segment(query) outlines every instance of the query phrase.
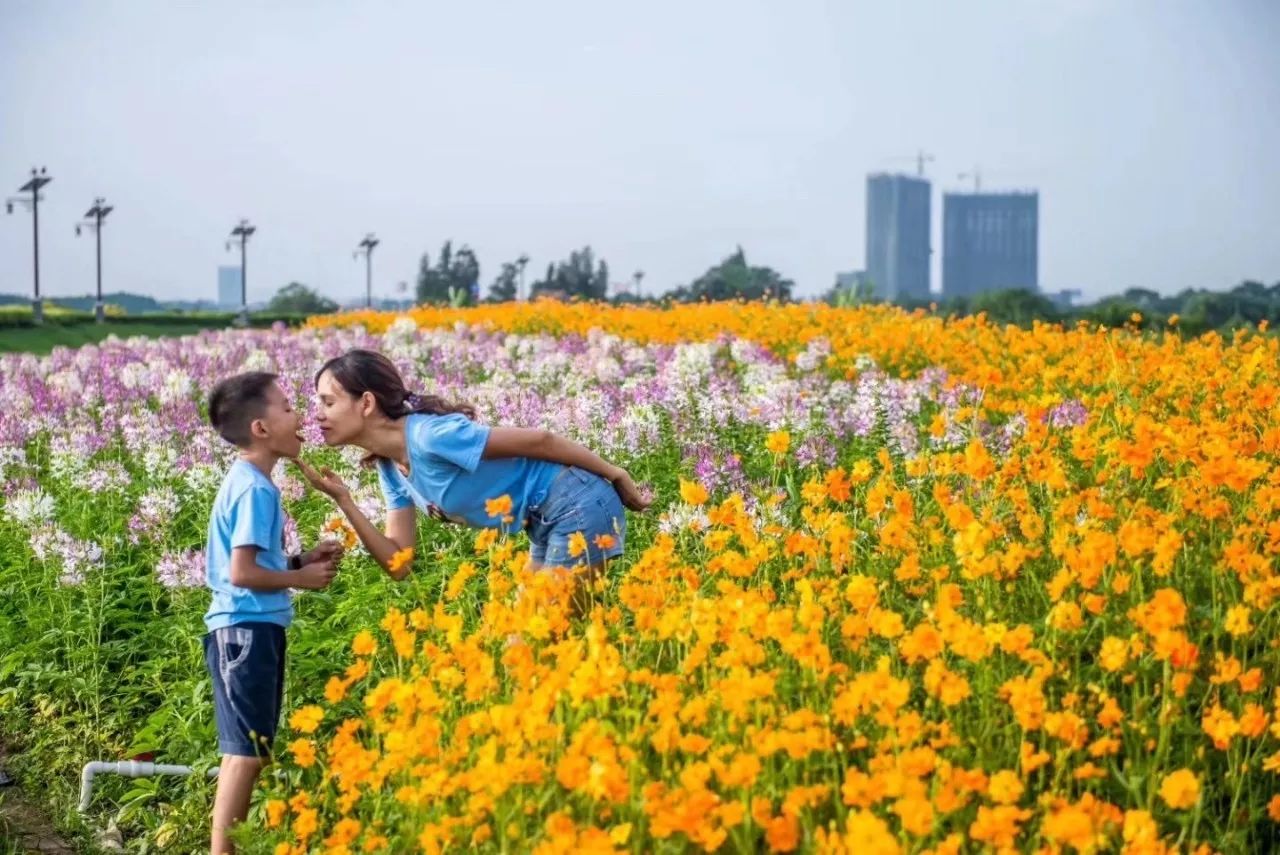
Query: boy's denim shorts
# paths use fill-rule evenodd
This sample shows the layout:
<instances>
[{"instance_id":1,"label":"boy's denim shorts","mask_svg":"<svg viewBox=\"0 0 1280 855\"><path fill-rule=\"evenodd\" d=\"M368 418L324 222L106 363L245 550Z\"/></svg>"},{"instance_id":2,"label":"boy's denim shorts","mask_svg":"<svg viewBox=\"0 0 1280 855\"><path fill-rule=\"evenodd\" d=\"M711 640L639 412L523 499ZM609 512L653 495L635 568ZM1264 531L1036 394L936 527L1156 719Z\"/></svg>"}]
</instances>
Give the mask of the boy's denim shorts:
<instances>
[{"instance_id":1,"label":"boy's denim shorts","mask_svg":"<svg viewBox=\"0 0 1280 855\"><path fill-rule=\"evenodd\" d=\"M220 752L225 755L269 757L280 715L284 678L286 641L284 628L274 623L260 622L245 622L217 629L205 635L203 641L206 664L212 678L215 712Z\"/></svg>"},{"instance_id":2,"label":"boy's denim shorts","mask_svg":"<svg viewBox=\"0 0 1280 855\"><path fill-rule=\"evenodd\" d=\"M626 531L625 509L613 485L599 476L576 467L565 467L555 478L542 502L529 509L527 517L528 535L531 542L530 559L543 567L561 567L590 566L622 554ZM571 556L571 537L580 532L585 538L586 550Z\"/></svg>"}]
</instances>

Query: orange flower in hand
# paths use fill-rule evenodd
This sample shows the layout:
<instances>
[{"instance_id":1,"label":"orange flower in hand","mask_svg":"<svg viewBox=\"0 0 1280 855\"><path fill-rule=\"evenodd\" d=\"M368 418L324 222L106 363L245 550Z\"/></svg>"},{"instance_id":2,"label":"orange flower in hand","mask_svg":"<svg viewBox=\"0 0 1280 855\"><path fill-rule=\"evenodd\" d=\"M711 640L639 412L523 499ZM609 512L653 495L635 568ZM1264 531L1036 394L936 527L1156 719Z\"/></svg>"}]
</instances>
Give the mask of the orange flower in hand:
<instances>
[{"instance_id":1,"label":"orange flower in hand","mask_svg":"<svg viewBox=\"0 0 1280 855\"><path fill-rule=\"evenodd\" d=\"M392 556L388 564L388 569L392 572L398 572L407 565L411 563L415 553L414 548L410 547L398 551Z\"/></svg>"}]
</instances>

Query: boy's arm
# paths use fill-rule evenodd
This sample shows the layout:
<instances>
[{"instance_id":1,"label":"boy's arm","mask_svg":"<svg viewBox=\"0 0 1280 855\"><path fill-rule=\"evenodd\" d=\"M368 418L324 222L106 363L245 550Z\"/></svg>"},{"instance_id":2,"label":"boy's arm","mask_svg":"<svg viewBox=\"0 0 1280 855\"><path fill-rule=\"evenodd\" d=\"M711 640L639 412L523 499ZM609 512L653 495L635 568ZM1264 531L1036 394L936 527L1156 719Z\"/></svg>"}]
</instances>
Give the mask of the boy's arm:
<instances>
[{"instance_id":1,"label":"boy's arm","mask_svg":"<svg viewBox=\"0 0 1280 855\"><path fill-rule=\"evenodd\" d=\"M318 590L327 586L335 576L336 570L331 560L324 560L308 564L297 570L280 571L267 569L257 564L256 557L259 550L258 546L238 546L233 549L228 579L235 586L256 591L276 591L292 588L298 588Z\"/></svg>"}]
</instances>

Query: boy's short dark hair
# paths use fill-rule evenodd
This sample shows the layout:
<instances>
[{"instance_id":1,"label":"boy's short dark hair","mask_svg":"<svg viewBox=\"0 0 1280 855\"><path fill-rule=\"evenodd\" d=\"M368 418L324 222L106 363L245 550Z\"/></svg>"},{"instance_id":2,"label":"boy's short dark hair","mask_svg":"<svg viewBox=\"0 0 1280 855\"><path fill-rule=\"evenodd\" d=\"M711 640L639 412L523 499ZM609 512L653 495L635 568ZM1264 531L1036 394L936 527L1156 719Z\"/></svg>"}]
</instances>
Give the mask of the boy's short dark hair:
<instances>
[{"instance_id":1,"label":"boy's short dark hair","mask_svg":"<svg viewBox=\"0 0 1280 855\"><path fill-rule=\"evenodd\" d=\"M279 375L267 372L247 372L224 379L215 386L209 398L208 407L210 423L225 440L239 447L246 447L251 441L250 426L254 420L260 418L268 402L267 393Z\"/></svg>"}]
</instances>

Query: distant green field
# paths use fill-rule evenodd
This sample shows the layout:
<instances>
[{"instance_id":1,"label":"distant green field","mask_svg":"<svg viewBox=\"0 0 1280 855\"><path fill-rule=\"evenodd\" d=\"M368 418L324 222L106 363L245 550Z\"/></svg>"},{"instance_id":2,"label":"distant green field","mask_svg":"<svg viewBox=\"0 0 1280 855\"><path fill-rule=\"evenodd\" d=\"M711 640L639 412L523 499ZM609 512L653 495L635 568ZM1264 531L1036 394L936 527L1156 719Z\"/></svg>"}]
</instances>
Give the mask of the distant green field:
<instances>
[{"instance_id":1,"label":"distant green field","mask_svg":"<svg viewBox=\"0 0 1280 855\"><path fill-rule=\"evenodd\" d=\"M100 341L113 334L122 338L135 336L164 337L190 335L202 329L226 327L222 319L213 319L206 325L187 323L176 324L161 321L156 323L100 324L79 324L72 326L48 325L40 327L10 328L0 328L0 352L27 352L44 354L59 346L75 347Z\"/></svg>"}]
</instances>

